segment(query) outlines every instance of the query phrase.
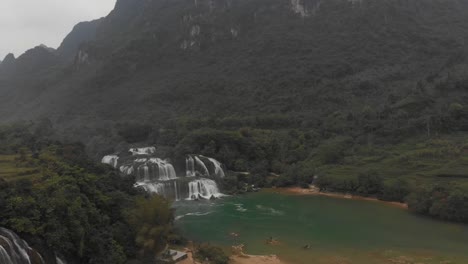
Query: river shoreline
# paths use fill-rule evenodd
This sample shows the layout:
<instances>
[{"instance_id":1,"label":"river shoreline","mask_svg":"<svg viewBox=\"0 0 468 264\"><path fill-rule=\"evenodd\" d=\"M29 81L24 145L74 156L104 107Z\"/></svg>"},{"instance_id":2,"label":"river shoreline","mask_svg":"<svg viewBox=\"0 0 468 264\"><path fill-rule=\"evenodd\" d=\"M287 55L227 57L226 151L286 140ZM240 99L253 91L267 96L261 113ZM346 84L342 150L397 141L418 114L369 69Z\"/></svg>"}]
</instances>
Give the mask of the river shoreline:
<instances>
[{"instance_id":1,"label":"river shoreline","mask_svg":"<svg viewBox=\"0 0 468 264\"><path fill-rule=\"evenodd\" d=\"M299 187L272 188L271 190L280 193L284 194L301 195L309 195L324 196L343 199L349 199L362 201L366 201L377 202L391 206L407 210L408 209L408 205L404 203L387 201L383 201L376 198L354 195L342 193L330 192L322 192L316 187L312 185L310 189L306 189Z\"/></svg>"},{"instance_id":2,"label":"river shoreline","mask_svg":"<svg viewBox=\"0 0 468 264\"><path fill-rule=\"evenodd\" d=\"M286 264L280 260L276 255L250 255L244 254L246 255L238 256L231 256L231 263L234 264Z\"/></svg>"},{"instance_id":3,"label":"river shoreline","mask_svg":"<svg viewBox=\"0 0 468 264\"><path fill-rule=\"evenodd\" d=\"M230 256L231 264L287 264L282 261L275 255L252 255L241 253L234 254ZM193 251L187 248L183 250L187 254L187 258L177 263L181 264L202 264L202 263L194 259L193 255Z\"/></svg>"}]
</instances>

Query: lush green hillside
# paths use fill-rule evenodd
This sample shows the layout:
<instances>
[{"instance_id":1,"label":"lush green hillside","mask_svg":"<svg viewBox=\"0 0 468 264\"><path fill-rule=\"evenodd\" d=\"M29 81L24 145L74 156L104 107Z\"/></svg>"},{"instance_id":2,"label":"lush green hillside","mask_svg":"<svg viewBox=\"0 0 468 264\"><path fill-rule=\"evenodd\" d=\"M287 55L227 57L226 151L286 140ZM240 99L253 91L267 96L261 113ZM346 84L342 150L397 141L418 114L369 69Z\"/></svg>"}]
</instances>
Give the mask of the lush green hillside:
<instances>
[{"instance_id":1,"label":"lush green hillside","mask_svg":"<svg viewBox=\"0 0 468 264\"><path fill-rule=\"evenodd\" d=\"M158 196L149 198L134 188L132 178L123 179L115 172L88 159L82 144L62 144L41 139L39 135L31 132L27 126L2 128L2 146L0 153L0 226L13 230L19 234L41 253L47 263L55 263L56 253L70 263L127 263L131 258L136 263L154 263L155 255L161 252L169 241L175 239L172 226L173 214L168 201ZM151 230L151 236L146 235Z\"/></svg>"},{"instance_id":2,"label":"lush green hillside","mask_svg":"<svg viewBox=\"0 0 468 264\"><path fill-rule=\"evenodd\" d=\"M465 185L468 120L468 50L465 43L468 38L468 2L455 0L385 0L381 1L313 0L199 0L119 0L110 15L91 26L96 38L75 31L65 42L76 51L73 63L65 63L59 52L38 47L15 59L10 55L0 68L0 108L2 121L41 120L43 133L62 139L82 140L94 158L137 144L157 145L163 154L172 157L198 152L219 159L232 171L250 171L251 177L233 175L225 186L235 190L246 182L264 185L307 185L317 175L322 188L375 196L401 201L423 184L441 184L451 192ZM465 218L429 214L460 221ZM449 194L443 192L436 200L444 200ZM428 213L426 205L421 212Z\"/></svg>"},{"instance_id":3,"label":"lush green hillside","mask_svg":"<svg viewBox=\"0 0 468 264\"><path fill-rule=\"evenodd\" d=\"M466 48L465 41L468 36L468 10L466 1L419 1L415 0L403 1L386 0L381 2L336 0L316 1L257 0L217 1L162 0L144 1L119 0L114 11L99 23L95 40L81 42L73 65L50 65L57 53L47 57L36 49L36 58L44 64L31 76L24 65L29 53L18 57L14 74L6 74L1 85L3 119L49 117L54 123L86 133L103 134L96 131L105 119L107 130L115 128L117 121L135 121L163 125L170 119L182 116L217 118L282 114L308 129L324 125L339 133L352 129L360 132L369 119L378 119L382 124L365 126L369 130L384 133L413 133L412 129L425 129L428 122L434 133L448 128L438 121L448 113L451 104L460 104L463 109L466 96ZM297 13L301 6L305 11Z\"/></svg>"}]
</instances>

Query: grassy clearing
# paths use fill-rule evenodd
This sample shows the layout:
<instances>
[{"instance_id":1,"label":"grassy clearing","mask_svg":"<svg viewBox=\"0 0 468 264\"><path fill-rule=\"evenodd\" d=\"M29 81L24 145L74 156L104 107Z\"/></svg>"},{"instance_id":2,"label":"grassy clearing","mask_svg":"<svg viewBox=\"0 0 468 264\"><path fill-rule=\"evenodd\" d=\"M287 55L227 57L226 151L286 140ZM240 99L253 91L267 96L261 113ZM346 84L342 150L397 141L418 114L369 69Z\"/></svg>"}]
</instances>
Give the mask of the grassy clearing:
<instances>
[{"instance_id":1,"label":"grassy clearing","mask_svg":"<svg viewBox=\"0 0 468 264\"><path fill-rule=\"evenodd\" d=\"M390 145L382 147L361 147L349 151L341 165L326 165L321 167L320 171L334 178L346 180L355 180L358 174L365 171L373 171L378 172L386 181L398 178L404 178L414 185L446 182L468 187L468 141L464 135L456 135L454 136L447 136L435 139L423 140L409 140L396 145Z\"/></svg>"},{"instance_id":2,"label":"grassy clearing","mask_svg":"<svg viewBox=\"0 0 468 264\"><path fill-rule=\"evenodd\" d=\"M19 161L19 155L0 155L0 178L1 178L7 181L15 181L24 179L33 180L39 177L39 172L38 168L26 160L27 161Z\"/></svg>"}]
</instances>

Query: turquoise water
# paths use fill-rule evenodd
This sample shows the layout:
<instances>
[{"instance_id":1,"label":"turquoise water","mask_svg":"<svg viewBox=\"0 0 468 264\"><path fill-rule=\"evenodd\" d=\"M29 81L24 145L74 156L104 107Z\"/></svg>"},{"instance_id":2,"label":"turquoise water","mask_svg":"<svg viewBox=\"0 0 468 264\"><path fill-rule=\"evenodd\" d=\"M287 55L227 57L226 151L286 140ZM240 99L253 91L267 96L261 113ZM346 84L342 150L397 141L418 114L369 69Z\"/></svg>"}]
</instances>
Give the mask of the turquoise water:
<instances>
[{"instance_id":1,"label":"turquoise water","mask_svg":"<svg viewBox=\"0 0 468 264\"><path fill-rule=\"evenodd\" d=\"M229 247L233 245L244 244L249 254L275 254L288 263L457 263L464 264L468 263L468 226L438 221L415 215L403 209L391 207L381 203L316 196L303 196L280 194L272 192L261 192L242 196L228 197L216 201L182 202L176 203L177 225L189 239L199 242L210 242ZM271 236L279 241L280 245L270 245L265 242ZM307 244L312 248L307 250L302 247ZM239 237L233 237L231 233L237 233Z\"/></svg>"}]
</instances>

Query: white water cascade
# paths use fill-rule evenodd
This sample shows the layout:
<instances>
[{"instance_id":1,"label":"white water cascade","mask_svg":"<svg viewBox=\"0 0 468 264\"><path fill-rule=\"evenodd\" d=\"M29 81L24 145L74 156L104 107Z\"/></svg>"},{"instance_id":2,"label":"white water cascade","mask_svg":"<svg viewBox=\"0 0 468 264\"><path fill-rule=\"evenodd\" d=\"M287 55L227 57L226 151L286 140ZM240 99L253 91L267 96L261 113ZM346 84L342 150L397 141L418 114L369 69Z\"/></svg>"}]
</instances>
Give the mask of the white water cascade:
<instances>
[{"instance_id":1,"label":"white water cascade","mask_svg":"<svg viewBox=\"0 0 468 264\"><path fill-rule=\"evenodd\" d=\"M163 181L165 181L177 178L175 170L173 166L168 160L164 160L157 158L152 158L147 162L154 164L158 167L158 180ZM153 178L156 178L154 172L155 174L155 169L153 165Z\"/></svg>"},{"instance_id":2,"label":"white water cascade","mask_svg":"<svg viewBox=\"0 0 468 264\"><path fill-rule=\"evenodd\" d=\"M174 181L175 198L176 201L178 201L180 200L179 192L177 184L177 181Z\"/></svg>"},{"instance_id":3,"label":"white water cascade","mask_svg":"<svg viewBox=\"0 0 468 264\"><path fill-rule=\"evenodd\" d=\"M188 156L186 159L186 176L189 177L195 177L196 175L195 169L195 165L194 160L192 156Z\"/></svg>"},{"instance_id":4,"label":"white water cascade","mask_svg":"<svg viewBox=\"0 0 468 264\"><path fill-rule=\"evenodd\" d=\"M67 264L65 260L62 259L57 256L56 257L56 263L59 264Z\"/></svg>"},{"instance_id":5,"label":"white water cascade","mask_svg":"<svg viewBox=\"0 0 468 264\"><path fill-rule=\"evenodd\" d=\"M201 156L207 159L214 165L215 171L215 175L219 177L224 178L225 176L224 172L221 166L221 163L218 161L212 158Z\"/></svg>"},{"instance_id":6,"label":"white water cascade","mask_svg":"<svg viewBox=\"0 0 468 264\"><path fill-rule=\"evenodd\" d=\"M203 171L202 175L207 176L209 176L209 172L206 166L202 160L197 156L195 156L195 160L197 165L203 169Z\"/></svg>"},{"instance_id":7,"label":"white water cascade","mask_svg":"<svg viewBox=\"0 0 468 264\"><path fill-rule=\"evenodd\" d=\"M125 175L129 175L133 174L134 170L133 165L121 165L119 169L121 173L123 173Z\"/></svg>"},{"instance_id":8,"label":"white water cascade","mask_svg":"<svg viewBox=\"0 0 468 264\"><path fill-rule=\"evenodd\" d=\"M10 230L4 228L0 228L0 263L3 264L45 264L45 263L41 255L35 250L30 247L27 242L23 240Z\"/></svg>"},{"instance_id":9,"label":"white water cascade","mask_svg":"<svg viewBox=\"0 0 468 264\"><path fill-rule=\"evenodd\" d=\"M145 147L141 148L132 148L128 151L132 153L132 155L150 155L155 153L156 152L156 148L154 147Z\"/></svg>"},{"instance_id":10,"label":"white water cascade","mask_svg":"<svg viewBox=\"0 0 468 264\"><path fill-rule=\"evenodd\" d=\"M117 155L107 155L102 158L101 163L110 165L115 168L117 168L117 166L119 158Z\"/></svg>"},{"instance_id":11,"label":"white water cascade","mask_svg":"<svg viewBox=\"0 0 468 264\"><path fill-rule=\"evenodd\" d=\"M150 182L149 167L145 164L138 166L138 170L137 181L142 182Z\"/></svg>"},{"instance_id":12,"label":"white water cascade","mask_svg":"<svg viewBox=\"0 0 468 264\"><path fill-rule=\"evenodd\" d=\"M219 190L215 181L208 179L201 178L201 179L189 182L189 195L188 200L196 200L200 198L206 199L217 198L221 197L222 195L219 191Z\"/></svg>"},{"instance_id":13,"label":"white water cascade","mask_svg":"<svg viewBox=\"0 0 468 264\"><path fill-rule=\"evenodd\" d=\"M220 162L213 158L192 154L185 157L185 169L179 167L176 169L170 160L160 158L155 156L156 148L152 147L147 148L133 148L129 150L133 155L123 154L122 156L112 155L105 156L102 161L107 164L119 169L123 176L135 176L135 187L139 187L147 192L157 194L176 201L183 200L193 200L218 198L222 196L217 185L217 180L225 177L225 173ZM173 163L179 166L184 164L184 161ZM177 172L180 173L178 178Z\"/></svg>"},{"instance_id":14,"label":"white water cascade","mask_svg":"<svg viewBox=\"0 0 468 264\"><path fill-rule=\"evenodd\" d=\"M142 187L146 192L158 194L164 196L165 196L165 184L163 183L157 183L159 182L151 183L137 182L135 185L135 187Z\"/></svg>"}]
</instances>

